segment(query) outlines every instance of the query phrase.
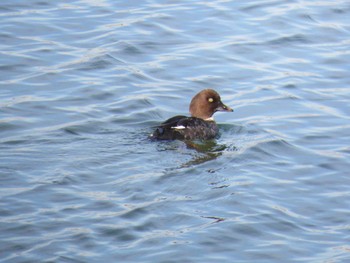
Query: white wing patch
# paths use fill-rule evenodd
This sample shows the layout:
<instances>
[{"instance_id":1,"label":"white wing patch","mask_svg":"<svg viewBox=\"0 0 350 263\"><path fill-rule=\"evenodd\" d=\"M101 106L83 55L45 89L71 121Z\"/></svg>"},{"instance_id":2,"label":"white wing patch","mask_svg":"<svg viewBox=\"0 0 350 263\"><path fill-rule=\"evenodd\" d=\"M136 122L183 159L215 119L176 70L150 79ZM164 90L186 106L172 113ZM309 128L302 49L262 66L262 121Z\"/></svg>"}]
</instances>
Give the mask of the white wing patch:
<instances>
[{"instance_id":1,"label":"white wing patch","mask_svg":"<svg viewBox=\"0 0 350 263\"><path fill-rule=\"evenodd\" d=\"M175 126L170 128L177 130L181 130L186 129L186 127L182 125L178 125L180 126Z\"/></svg>"}]
</instances>

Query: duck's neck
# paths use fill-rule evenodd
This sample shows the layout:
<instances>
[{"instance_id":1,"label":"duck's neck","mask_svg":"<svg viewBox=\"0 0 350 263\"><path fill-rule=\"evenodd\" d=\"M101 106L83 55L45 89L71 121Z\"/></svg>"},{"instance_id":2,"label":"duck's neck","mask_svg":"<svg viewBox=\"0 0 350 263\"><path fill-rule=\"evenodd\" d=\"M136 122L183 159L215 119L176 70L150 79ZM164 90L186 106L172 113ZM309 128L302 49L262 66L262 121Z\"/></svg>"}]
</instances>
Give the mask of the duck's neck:
<instances>
[{"instance_id":1,"label":"duck's neck","mask_svg":"<svg viewBox=\"0 0 350 263\"><path fill-rule=\"evenodd\" d=\"M206 121L215 121L213 117L208 117L210 118L203 119Z\"/></svg>"}]
</instances>

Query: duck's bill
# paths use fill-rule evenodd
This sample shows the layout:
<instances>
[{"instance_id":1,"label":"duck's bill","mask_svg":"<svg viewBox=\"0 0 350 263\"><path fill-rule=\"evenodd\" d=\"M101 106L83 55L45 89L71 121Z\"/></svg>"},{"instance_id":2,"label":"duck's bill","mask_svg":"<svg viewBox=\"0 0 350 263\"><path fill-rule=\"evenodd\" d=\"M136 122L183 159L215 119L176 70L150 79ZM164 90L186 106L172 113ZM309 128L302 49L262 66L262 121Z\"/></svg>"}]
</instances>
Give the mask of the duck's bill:
<instances>
[{"instance_id":1,"label":"duck's bill","mask_svg":"<svg viewBox=\"0 0 350 263\"><path fill-rule=\"evenodd\" d=\"M231 112L235 111L231 108L222 103L220 103L220 104L216 109L216 111Z\"/></svg>"}]
</instances>

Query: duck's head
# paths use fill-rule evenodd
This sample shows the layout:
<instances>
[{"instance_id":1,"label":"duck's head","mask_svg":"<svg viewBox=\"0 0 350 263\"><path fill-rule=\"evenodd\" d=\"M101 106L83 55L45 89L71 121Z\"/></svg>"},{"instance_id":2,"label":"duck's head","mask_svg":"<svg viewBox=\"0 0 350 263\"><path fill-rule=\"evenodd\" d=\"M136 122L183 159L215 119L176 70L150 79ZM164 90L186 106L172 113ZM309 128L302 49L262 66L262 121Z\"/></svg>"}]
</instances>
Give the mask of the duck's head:
<instances>
[{"instance_id":1,"label":"duck's head","mask_svg":"<svg viewBox=\"0 0 350 263\"><path fill-rule=\"evenodd\" d=\"M214 113L218 111L231 112L233 111L233 109L225 105L221 100L220 96L215 90L211 89L206 89L199 92L199 93L194 96L190 104L190 112L192 116L206 120L206 119L210 119Z\"/></svg>"}]
</instances>

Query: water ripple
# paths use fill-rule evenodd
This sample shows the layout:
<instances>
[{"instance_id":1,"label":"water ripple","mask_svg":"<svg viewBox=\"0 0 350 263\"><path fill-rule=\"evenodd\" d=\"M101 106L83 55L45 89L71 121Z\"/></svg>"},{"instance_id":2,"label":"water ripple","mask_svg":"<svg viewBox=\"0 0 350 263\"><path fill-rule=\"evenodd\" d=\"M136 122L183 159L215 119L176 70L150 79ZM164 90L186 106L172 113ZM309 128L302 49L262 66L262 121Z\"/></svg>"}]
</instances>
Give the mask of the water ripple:
<instances>
[{"instance_id":1,"label":"water ripple","mask_svg":"<svg viewBox=\"0 0 350 263\"><path fill-rule=\"evenodd\" d=\"M173 2L145 1L141 3L85 0L66 3L39 1L20 2L4 0L0 8L2 30L0 36L0 161L0 213L0 256L5 261L51 262L59 261L94 262L104 261L141 262L231 262L233 257L237 262L347 262L350 258L348 241L349 195L349 89L349 1L277 1L271 0L242 2L230 1ZM153 142L146 139L153 126L176 114L188 114L188 106L192 96L204 87L219 90L224 102L235 109L234 114L215 114L220 130L219 138L209 142Z\"/></svg>"}]
</instances>

